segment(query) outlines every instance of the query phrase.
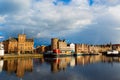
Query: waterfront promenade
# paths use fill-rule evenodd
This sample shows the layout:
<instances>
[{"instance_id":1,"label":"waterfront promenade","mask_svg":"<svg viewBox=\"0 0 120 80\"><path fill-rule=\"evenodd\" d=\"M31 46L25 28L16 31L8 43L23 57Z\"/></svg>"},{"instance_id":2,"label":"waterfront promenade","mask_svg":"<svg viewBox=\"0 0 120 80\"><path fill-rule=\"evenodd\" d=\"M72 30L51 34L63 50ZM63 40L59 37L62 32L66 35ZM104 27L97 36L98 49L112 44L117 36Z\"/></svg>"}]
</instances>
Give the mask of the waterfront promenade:
<instances>
[{"instance_id":1,"label":"waterfront promenade","mask_svg":"<svg viewBox=\"0 0 120 80\"><path fill-rule=\"evenodd\" d=\"M5 54L4 56L0 56L0 60L3 59L12 59L15 58L13 59L20 58L43 58L43 55L41 54L19 54L21 55L13 54Z\"/></svg>"}]
</instances>

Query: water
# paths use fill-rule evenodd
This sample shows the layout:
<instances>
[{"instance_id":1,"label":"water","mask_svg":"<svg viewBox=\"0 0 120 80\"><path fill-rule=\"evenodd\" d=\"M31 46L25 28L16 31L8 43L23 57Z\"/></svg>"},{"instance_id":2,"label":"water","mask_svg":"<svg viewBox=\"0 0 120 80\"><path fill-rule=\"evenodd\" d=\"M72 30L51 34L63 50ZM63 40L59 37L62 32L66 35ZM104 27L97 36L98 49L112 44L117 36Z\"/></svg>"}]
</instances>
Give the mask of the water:
<instances>
[{"instance_id":1,"label":"water","mask_svg":"<svg viewBox=\"0 0 120 80\"><path fill-rule=\"evenodd\" d=\"M54 59L52 58L38 59L40 58L32 59L19 59L3 60L0 61L0 80L120 80L120 58L118 57L107 57L99 55L97 56L87 56L69 57L58 58Z\"/></svg>"}]
</instances>

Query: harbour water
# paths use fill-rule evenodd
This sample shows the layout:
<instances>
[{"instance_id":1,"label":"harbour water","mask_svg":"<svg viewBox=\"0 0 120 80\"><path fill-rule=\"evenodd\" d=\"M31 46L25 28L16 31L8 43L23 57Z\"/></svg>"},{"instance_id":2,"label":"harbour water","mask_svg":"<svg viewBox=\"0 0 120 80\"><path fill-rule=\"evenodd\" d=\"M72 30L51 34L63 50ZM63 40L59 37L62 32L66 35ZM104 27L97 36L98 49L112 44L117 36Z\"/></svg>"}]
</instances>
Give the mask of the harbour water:
<instances>
[{"instance_id":1,"label":"harbour water","mask_svg":"<svg viewBox=\"0 0 120 80\"><path fill-rule=\"evenodd\" d=\"M101 55L98 55L94 56L84 56L70 57L52 58L30 58L14 59L4 60L0 60L0 80L120 80L120 58L118 57L106 57Z\"/></svg>"}]
</instances>

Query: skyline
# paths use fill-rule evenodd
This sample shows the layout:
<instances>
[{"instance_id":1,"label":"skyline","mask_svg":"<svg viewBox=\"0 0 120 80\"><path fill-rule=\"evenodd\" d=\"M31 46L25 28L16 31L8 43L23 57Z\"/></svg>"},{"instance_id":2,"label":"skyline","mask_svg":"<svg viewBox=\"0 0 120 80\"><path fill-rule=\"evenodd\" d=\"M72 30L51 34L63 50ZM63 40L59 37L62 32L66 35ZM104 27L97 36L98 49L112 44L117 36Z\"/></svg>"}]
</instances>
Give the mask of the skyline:
<instances>
[{"instance_id":1,"label":"skyline","mask_svg":"<svg viewBox=\"0 0 120 80\"><path fill-rule=\"evenodd\" d=\"M120 31L120 10L119 12L120 6L120 0L111 0L107 1L103 0L24 0L10 0L12 1L6 0L0 0L0 38L4 37L5 38L0 40L8 39L10 37L15 37L19 34L23 32L23 27L26 35L27 33L28 37L31 37L35 38L35 44L49 44L51 38L56 37L67 40L67 42L80 43L99 44L112 42L113 43L120 43L120 37L119 39Z\"/></svg>"}]
</instances>

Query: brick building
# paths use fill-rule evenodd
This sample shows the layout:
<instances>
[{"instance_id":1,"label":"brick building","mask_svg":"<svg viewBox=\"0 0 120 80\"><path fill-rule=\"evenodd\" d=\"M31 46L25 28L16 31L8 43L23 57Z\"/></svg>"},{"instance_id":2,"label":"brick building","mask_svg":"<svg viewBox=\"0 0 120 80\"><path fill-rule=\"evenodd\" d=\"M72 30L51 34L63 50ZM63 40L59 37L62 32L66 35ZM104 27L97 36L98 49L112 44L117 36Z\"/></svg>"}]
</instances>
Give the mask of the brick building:
<instances>
[{"instance_id":1,"label":"brick building","mask_svg":"<svg viewBox=\"0 0 120 80\"><path fill-rule=\"evenodd\" d=\"M25 34L20 34L19 33L18 38L10 38L7 40L3 41L5 52L6 53L19 53L17 54L24 53L33 53L34 45L34 40L32 39L27 39Z\"/></svg>"}]
</instances>

